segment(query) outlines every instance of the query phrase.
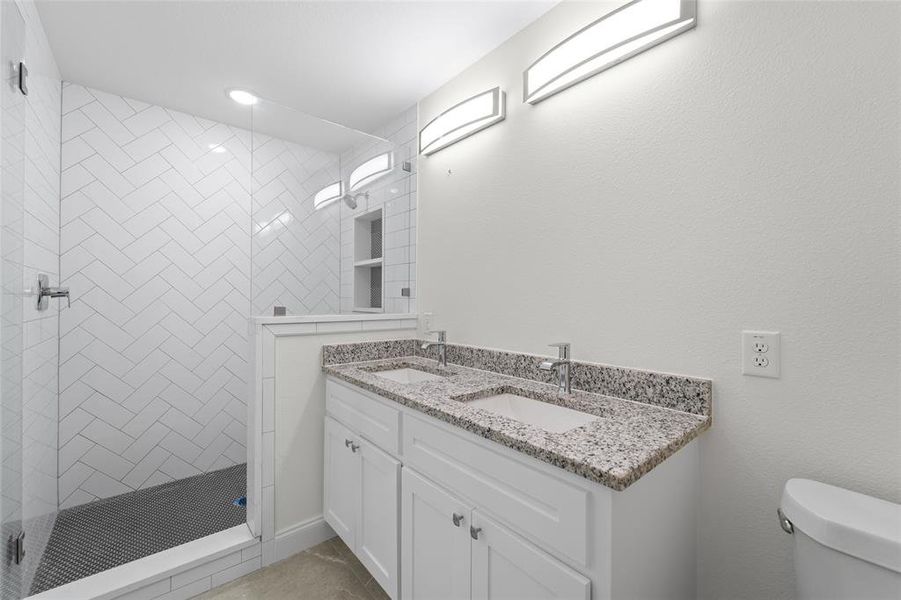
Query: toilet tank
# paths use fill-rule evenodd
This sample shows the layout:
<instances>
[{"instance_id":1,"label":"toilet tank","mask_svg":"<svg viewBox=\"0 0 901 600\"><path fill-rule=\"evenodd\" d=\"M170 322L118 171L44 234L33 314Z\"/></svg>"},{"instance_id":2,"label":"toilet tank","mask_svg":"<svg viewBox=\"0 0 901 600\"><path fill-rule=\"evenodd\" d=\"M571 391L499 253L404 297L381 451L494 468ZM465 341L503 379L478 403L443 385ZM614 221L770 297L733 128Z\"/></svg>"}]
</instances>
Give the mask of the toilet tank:
<instances>
[{"instance_id":1,"label":"toilet tank","mask_svg":"<svg viewBox=\"0 0 901 600\"><path fill-rule=\"evenodd\" d=\"M901 505L815 481L803 479L792 479L786 483L782 497L780 515L785 529L794 533L794 561L798 600L829 599L901 600Z\"/></svg>"}]
</instances>

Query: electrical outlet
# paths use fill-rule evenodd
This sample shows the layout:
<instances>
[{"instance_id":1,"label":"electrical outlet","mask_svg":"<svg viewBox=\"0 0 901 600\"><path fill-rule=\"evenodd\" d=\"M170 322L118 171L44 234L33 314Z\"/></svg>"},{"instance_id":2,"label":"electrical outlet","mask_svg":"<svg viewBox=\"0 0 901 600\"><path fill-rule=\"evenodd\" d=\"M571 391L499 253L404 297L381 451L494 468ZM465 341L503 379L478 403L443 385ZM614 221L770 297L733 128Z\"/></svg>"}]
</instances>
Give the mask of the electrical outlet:
<instances>
[{"instance_id":1,"label":"electrical outlet","mask_svg":"<svg viewBox=\"0 0 901 600\"><path fill-rule=\"evenodd\" d=\"M755 331L742 331L742 374L747 375L774 378L780 377L781 347L781 337L779 332Z\"/></svg>"}]
</instances>

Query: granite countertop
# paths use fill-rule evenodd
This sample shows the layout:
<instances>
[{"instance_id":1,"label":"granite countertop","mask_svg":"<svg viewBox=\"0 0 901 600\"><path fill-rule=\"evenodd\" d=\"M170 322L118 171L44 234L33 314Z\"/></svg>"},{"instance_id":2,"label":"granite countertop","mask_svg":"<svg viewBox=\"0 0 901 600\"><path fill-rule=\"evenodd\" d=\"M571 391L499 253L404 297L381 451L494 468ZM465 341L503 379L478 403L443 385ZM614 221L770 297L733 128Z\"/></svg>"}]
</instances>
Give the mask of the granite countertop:
<instances>
[{"instance_id":1,"label":"granite countertop","mask_svg":"<svg viewBox=\"0 0 901 600\"><path fill-rule=\"evenodd\" d=\"M323 366L324 373L513 449L616 490L623 490L709 427L711 422L710 414L696 414L646 403L577 390L567 395L558 395L556 385L452 364L439 368L435 360L416 355ZM602 417L597 420L563 433L555 433L465 404L466 400L483 396L486 389L498 393L510 392L574 409ZM376 371L410 367L445 376L440 380L403 384L378 376Z\"/></svg>"}]
</instances>

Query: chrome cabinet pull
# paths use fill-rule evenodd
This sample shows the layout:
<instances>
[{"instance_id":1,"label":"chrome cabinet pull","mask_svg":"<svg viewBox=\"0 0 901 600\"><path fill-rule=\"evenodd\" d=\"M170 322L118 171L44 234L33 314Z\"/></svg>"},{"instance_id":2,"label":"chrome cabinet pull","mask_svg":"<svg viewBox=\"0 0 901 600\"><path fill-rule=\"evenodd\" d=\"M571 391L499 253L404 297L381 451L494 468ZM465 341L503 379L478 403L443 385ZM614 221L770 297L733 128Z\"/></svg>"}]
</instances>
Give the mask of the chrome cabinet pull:
<instances>
[{"instance_id":1,"label":"chrome cabinet pull","mask_svg":"<svg viewBox=\"0 0 901 600\"><path fill-rule=\"evenodd\" d=\"M453 523L456 527L460 527L464 519L464 516L460 514L454 513L453 513L452 517Z\"/></svg>"},{"instance_id":2,"label":"chrome cabinet pull","mask_svg":"<svg viewBox=\"0 0 901 600\"><path fill-rule=\"evenodd\" d=\"M482 528L478 528L473 526L470 526L470 534L472 538L472 539L477 540L481 531L482 531Z\"/></svg>"}]
</instances>

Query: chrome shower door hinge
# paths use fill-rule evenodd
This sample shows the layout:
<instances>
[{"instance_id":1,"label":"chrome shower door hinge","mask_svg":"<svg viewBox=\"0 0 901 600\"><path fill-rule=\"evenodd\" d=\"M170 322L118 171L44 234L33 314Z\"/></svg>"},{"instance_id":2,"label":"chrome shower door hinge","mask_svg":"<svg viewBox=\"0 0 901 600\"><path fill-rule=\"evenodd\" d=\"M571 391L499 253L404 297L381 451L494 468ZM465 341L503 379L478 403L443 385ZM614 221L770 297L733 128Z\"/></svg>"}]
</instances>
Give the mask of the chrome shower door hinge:
<instances>
[{"instance_id":1,"label":"chrome shower door hinge","mask_svg":"<svg viewBox=\"0 0 901 600\"><path fill-rule=\"evenodd\" d=\"M24 62L19 62L18 75L18 86L22 94L26 96L28 95L27 80L28 71L26 66L25 66Z\"/></svg>"},{"instance_id":2,"label":"chrome shower door hinge","mask_svg":"<svg viewBox=\"0 0 901 600\"><path fill-rule=\"evenodd\" d=\"M11 535L8 541L8 551L7 564L13 562L17 565L21 564L25 557L25 531L21 530L14 539Z\"/></svg>"}]
</instances>

